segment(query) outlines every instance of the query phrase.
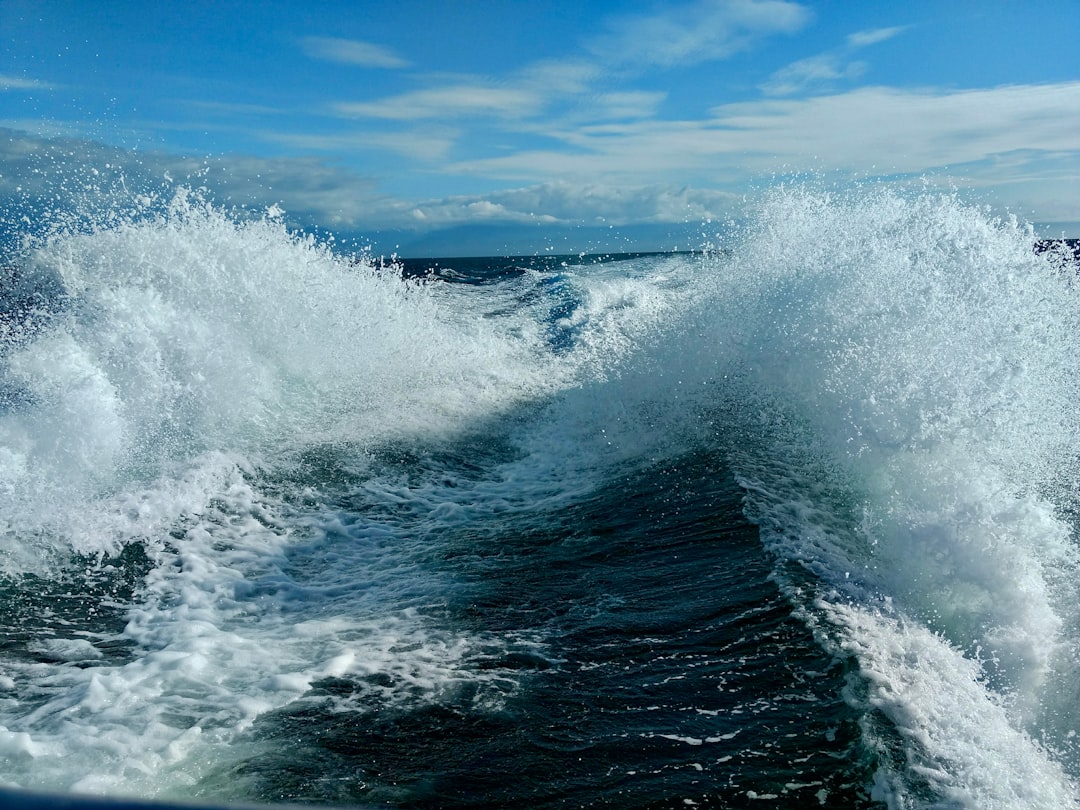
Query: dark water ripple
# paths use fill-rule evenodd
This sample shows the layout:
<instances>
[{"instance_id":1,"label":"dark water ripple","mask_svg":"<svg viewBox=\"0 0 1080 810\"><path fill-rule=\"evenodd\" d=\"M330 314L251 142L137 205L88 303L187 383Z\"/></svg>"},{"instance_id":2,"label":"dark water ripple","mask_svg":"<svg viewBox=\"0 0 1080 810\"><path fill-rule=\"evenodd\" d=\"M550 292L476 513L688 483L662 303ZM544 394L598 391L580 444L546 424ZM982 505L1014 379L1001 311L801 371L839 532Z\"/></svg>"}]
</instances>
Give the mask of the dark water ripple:
<instances>
[{"instance_id":1,"label":"dark water ripple","mask_svg":"<svg viewBox=\"0 0 1080 810\"><path fill-rule=\"evenodd\" d=\"M781 807L871 806L867 793L875 764L860 742L858 714L842 700L846 665L822 653L769 577L773 567L740 511L740 496L725 470L705 455L628 476L568 508L516 518L448 541L445 563L470 584L447 609L457 622L487 634L538 634L546 640L541 653L523 649L496 652L479 666L503 672L514 686L497 702L466 686L450 699L403 708L370 706L363 716L308 702L264 720L260 733L280 744L280 753L247 761L235 775L266 800L373 804L420 808L761 806L761 798ZM357 685L344 681L319 684L327 695L350 693Z\"/></svg>"}]
</instances>

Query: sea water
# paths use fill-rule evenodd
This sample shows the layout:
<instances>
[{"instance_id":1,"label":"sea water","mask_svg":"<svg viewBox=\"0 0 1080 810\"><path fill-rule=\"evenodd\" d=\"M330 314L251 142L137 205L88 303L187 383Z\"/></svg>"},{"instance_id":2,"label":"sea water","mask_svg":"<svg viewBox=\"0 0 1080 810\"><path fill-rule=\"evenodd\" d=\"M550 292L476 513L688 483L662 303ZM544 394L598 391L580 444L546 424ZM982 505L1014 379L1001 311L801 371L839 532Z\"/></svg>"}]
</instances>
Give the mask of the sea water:
<instances>
[{"instance_id":1,"label":"sea water","mask_svg":"<svg viewBox=\"0 0 1080 810\"><path fill-rule=\"evenodd\" d=\"M381 263L287 229L277 209L260 216L224 211L192 193L24 238L6 261L0 339L0 786L37 791L182 800L430 807L745 806L1060 808L1077 804L1080 612L1076 536L1080 308L1074 266L1063 253L1035 251L1031 229L955 199L878 187L841 193L796 186L767 192L701 253Z\"/></svg>"}]
</instances>

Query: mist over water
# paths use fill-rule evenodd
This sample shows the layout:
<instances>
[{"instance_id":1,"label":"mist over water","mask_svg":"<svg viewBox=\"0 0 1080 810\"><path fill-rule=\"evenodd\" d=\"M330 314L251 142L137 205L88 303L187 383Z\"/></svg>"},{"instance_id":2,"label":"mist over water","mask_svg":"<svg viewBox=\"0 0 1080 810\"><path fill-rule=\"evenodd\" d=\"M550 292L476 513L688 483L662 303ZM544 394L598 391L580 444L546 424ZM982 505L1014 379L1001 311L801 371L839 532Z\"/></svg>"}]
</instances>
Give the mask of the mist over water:
<instances>
[{"instance_id":1,"label":"mist over water","mask_svg":"<svg viewBox=\"0 0 1080 810\"><path fill-rule=\"evenodd\" d=\"M1076 267L1056 253L1036 254L1031 230L945 196L904 194L882 187L840 194L793 186L767 192L748 213L748 225L710 252L529 269L498 262L466 281L448 271L417 280L287 231L278 212L240 219L184 192L160 210L30 241L16 258L0 322L0 560L8 640L0 651L0 783L23 788L168 797L489 807L526 798L535 806L781 800L904 807L1061 807L1075 804L1078 618L1076 519L1079 378ZM542 762L555 777L508 792L479 775ZM281 746L306 723L319 731L299 744L313 770L297 773ZM515 739L518 765L490 747L492 735ZM657 686L680 680L681 698Z\"/></svg>"}]
</instances>

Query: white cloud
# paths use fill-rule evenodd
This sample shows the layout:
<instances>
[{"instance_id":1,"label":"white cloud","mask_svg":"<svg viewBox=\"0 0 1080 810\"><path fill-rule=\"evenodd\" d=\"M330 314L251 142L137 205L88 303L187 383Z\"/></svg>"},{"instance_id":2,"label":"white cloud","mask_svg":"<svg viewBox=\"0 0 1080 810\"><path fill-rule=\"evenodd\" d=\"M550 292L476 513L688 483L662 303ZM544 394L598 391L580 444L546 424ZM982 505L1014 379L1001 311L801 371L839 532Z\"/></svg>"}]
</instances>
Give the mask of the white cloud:
<instances>
[{"instance_id":1,"label":"white cloud","mask_svg":"<svg viewBox=\"0 0 1080 810\"><path fill-rule=\"evenodd\" d=\"M329 37L308 36L301 39L300 44L307 55L321 60L364 67L394 69L407 67L410 63L384 46L363 41Z\"/></svg>"},{"instance_id":2,"label":"white cloud","mask_svg":"<svg viewBox=\"0 0 1080 810\"><path fill-rule=\"evenodd\" d=\"M430 227L445 227L459 224L483 222L490 223L527 223L550 224L558 222L554 216L520 211L509 208L502 204L482 197L454 197L423 203L410 212L412 217Z\"/></svg>"},{"instance_id":3,"label":"white cloud","mask_svg":"<svg viewBox=\"0 0 1080 810\"><path fill-rule=\"evenodd\" d=\"M182 104L191 109L223 117L248 116L278 116L288 114L293 111L288 109L261 104L229 102L224 102L213 100L183 100Z\"/></svg>"},{"instance_id":4,"label":"white cloud","mask_svg":"<svg viewBox=\"0 0 1080 810\"><path fill-rule=\"evenodd\" d=\"M548 136L552 127L576 128L583 122L641 119L655 116L668 95L664 92L629 89L609 89L618 69L631 64L671 66L727 57L769 35L794 32L810 19L805 7L786 0L698 0L654 15L616 17L608 21L608 32L586 46L602 60L571 57L533 62L498 81L480 77L429 77L427 88L371 100L339 101L329 107L334 115L346 118L423 122L482 117L497 122L512 122L519 134L525 127L535 135ZM446 140L414 135L412 147L395 149L401 153L425 151L428 157L449 154ZM388 137L381 142L390 149L396 146Z\"/></svg>"},{"instance_id":5,"label":"white cloud","mask_svg":"<svg viewBox=\"0 0 1080 810\"><path fill-rule=\"evenodd\" d=\"M659 103L661 97L631 92L596 94L591 124L571 127L562 120L530 133L559 143L555 148L513 152L439 166L445 175L472 175L484 183L513 182L521 187L496 192L416 201L396 198L381 191L373 180L347 168L312 157L267 159L241 156L196 161L150 152L125 152L85 141L50 141L10 131L0 141L0 188L17 181L31 194L30 185L86 176L85 166L122 165L130 183L137 175L159 184L165 171L178 178L203 172L221 200L263 207L279 201L290 215L339 229L436 228L470 221L592 223L599 217L612 224L695 221L725 216L734 194L773 173L803 170L840 173L840 177L932 174L956 185L992 193L994 201L1038 221L1080 222L1080 205L1075 191L1080 165L1080 81L957 91L914 91L875 87L805 99L779 98L715 106L705 120L664 121L633 116ZM320 136L277 135L282 142L339 155L360 149L389 149L423 160L442 161L463 133L425 121L415 132L349 132ZM463 107L428 98L427 114ZM520 103L523 110L535 110L543 101L526 92ZM601 110L626 112L626 116L602 119ZM58 171L37 172L53 161Z\"/></svg>"},{"instance_id":6,"label":"white cloud","mask_svg":"<svg viewBox=\"0 0 1080 810\"><path fill-rule=\"evenodd\" d=\"M69 121L27 118L25 119L0 119L0 129L7 129L36 135L45 138L71 137L76 138L85 135L86 121Z\"/></svg>"},{"instance_id":7,"label":"white cloud","mask_svg":"<svg viewBox=\"0 0 1080 810\"><path fill-rule=\"evenodd\" d=\"M28 91L43 90L50 91L56 89L56 85L44 81L8 75L0 74L0 92L7 91Z\"/></svg>"},{"instance_id":8,"label":"white cloud","mask_svg":"<svg viewBox=\"0 0 1080 810\"><path fill-rule=\"evenodd\" d=\"M522 86L552 94L579 94L587 91L591 84L602 76L602 71L596 64L582 59L570 58L561 60L544 60L532 63L522 69L518 75Z\"/></svg>"},{"instance_id":9,"label":"white cloud","mask_svg":"<svg viewBox=\"0 0 1080 810\"><path fill-rule=\"evenodd\" d=\"M907 30L910 26L895 26L862 31L852 34L847 37L847 42L851 47L856 48L866 47L890 39Z\"/></svg>"},{"instance_id":10,"label":"white cloud","mask_svg":"<svg viewBox=\"0 0 1080 810\"><path fill-rule=\"evenodd\" d=\"M651 15L627 15L609 20L605 33L586 43L586 49L608 64L672 67L728 58L768 36L794 33L807 24L811 15L803 5L782 0L699 0L682 6L665 8L662 13Z\"/></svg>"},{"instance_id":11,"label":"white cloud","mask_svg":"<svg viewBox=\"0 0 1080 810\"><path fill-rule=\"evenodd\" d=\"M801 100L769 101L728 105L712 110L717 122L732 129L729 139L762 154L771 153L791 162L803 162L811 155L830 168L864 170L875 167L885 170L915 172L956 163L980 160L1019 149L1077 152L1076 132L1080 131L1080 81L1053 85L1017 86L947 92L916 92L876 87L864 88L848 93Z\"/></svg>"},{"instance_id":12,"label":"white cloud","mask_svg":"<svg viewBox=\"0 0 1080 810\"><path fill-rule=\"evenodd\" d=\"M578 225L695 222L722 215L735 195L726 191L674 186L669 183L614 185L598 182L583 184L549 182L487 193L408 201L379 192L373 181L348 169L313 158L267 158L239 155L210 159L190 159L157 152L133 152L83 140L42 138L0 129L0 194L52 202L81 194L81 183L94 193L85 196L104 210L121 210L139 194L161 195L167 201L175 182L210 189L217 200L258 212L279 203L291 222L372 233L381 229L398 228L423 231L470 223L505 224L517 223Z\"/></svg>"},{"instance_id":13,"label":"white cloud","mask_svg":"<svg viewBox=\"0 0 1080 810\"><path fill-rule=\"evenodd\" d=\"M719 190L671 186L667 184L620 186L597 183L581 185L562 182L552 182L480 195L456 196L423 202L412 213L427 226L443 227L480 220L484 221L575 224L595 224L599 222L617 226L630 224L698 222L719 217L729 210L736 195Z\"/></svg>"},{"instance_id":14,"label":"white cloud","mask_svg":"<svg viewBox=\"0 0 1080 810\"><path fill-rule=\"evenodd\" d=\"M457 130L441 127L405 132L350 132L334 134L301 134L283 133L271 130L257 133L263 140L287 145L294 148L336 154L350 154L360 150L376 149L389 151L422 161L429 162L443 159L448 155L460 134Z\"/></svg>"},{"instance_id":15,"label":"white cloud","mask_svg":"<svg viewBox=\"0 0 1080 810\"><path fill-rule=\"evenodd\" d=\"M589 113L592 120L617 119L648 118L653 116L659 106L666 98L668 94L661 92L631 92L601 93L590 100Z\"/></svg>"},{"instance_id":16,"label":"white cloud","mask_svg":"<svg viewBox=\"0 0 1080 810\"><path fill-rule=\"evenodd\" d=\"M996 160L1018 150L1075 156L1079 153L1075 133L1080 131L1080 81L1053 85L1017 86L950 92L917 92L868 87L848 93L804 99L767 100L714 107L711 119L703 121L628 121L559 132L567 148L533 151L448 165L446 171L521 182L543 182L555 176L575 184L601 183L611 185L672 182L735 188L771 173L799 170L875 175L945 171L950 166ZM986 165L982 182L993 185L1019 181L1024 177L1025 165Z\"/></svg>"},{"instance_id":17,"label":"white cloud","mask_svg":"<svg viewBox=\"0 0 1080 810\"><path fill-rule=\"evenodd\" d=\"M499 82L479 78L459 79L440 85L438 76L431 79L428 88L372 100L338 102L330 108L340 117L408 121L442 120L471 117L521 121L543 113L562 112L568 125L585 120L631 119L652 117L667 96L662 92L627 90L604 91L601 84L612 77L612 68L633 64L672 66L728 57L768 35L793 32L807 23L810 14L800 5L784 0L701 0L650 16L622 16L609 20L607 32L586 46L602 62L574 57L530 63ZM325 48L325 43L343 41L308 38Z\"/></svg>"},{"instance_id":18,"label":"white cloud","mask_svg":"<svg viewBox=\"0 0 1080 810\"><path fill-rule=\"evenodd\" d=\"M1080 227L1080 211L1076 191L1080 186L1080 151L1071 153L1019 150L995 156L986 161L955 166L952 172L942 173L937 182L946 187L966 187L978 189L992 189L997 197L1007 199L1008 206L1016 213L1025 218L1035 218L1042 222L1071 222ZM1080 231L1073 231L1068 236L1080 236Z\"/></svg>"},{"instance_id":19,"label":"white cloud","mask_svg":"<svg viewBox=\"0 0 1080 810\"><path fill-rule=\"evenodd\" d=\"M374 181L355 172L311 157L289 158L264 158L240 155L198 159L145 150L131 151L84 139L40 137L13 130L0 130L0 195L13 195L25 203L67 206L74 199L103 211L122 210L142 194L170 196L175 183L210 188L221 203L260 210L279 202L295 221L313 221L328 227L366 226L378 216L397 222L404 204L376 190ZM94 211L78 211L85 216L94 216Z\"/></svg>"},{"instance_id":20,"label":"white cloud","mask_svg":"<svg viewBox=\"0 0 1080 810\"><path fill-rule=\"evenodd\" d=\"M761 88L767 95L791 95L834 83L840 80L856 79L866 71L866 63L857 61L846 63L834 54L821 54L797 61L775 72Z\"/></svg>"},{"instance_id":21,"label":"white cloud","mask_svg":"<svg viewBox=\"0 0 1080 810\"><path fill-rule=\"evenodd\" d=\"M94 192L86 198L95 200L103 210L121 210L139 194L163 194L167 200L174 182L211 189L216 200L258 211L279 203L291 222L366 232L395 228L428 230L468 223L590 224L600 217L612 224L643 222L679 222L704 218L730 196L721 192L656 185L618 188L597 184L582 186L556 182L483 194L451 196L411 203L380 192L372 180L343 167L311 157L268 158L240 155L209 159L192 159L151 151L132 152L85 140L41 138L14 131L0 132L0 194L47 201L79 196L82 183Z\"/></svg>"},{"instance_id":22,"label":"white cloud","mask_svg":"<svg viewBox=\"0 0 1080 810\"><path fill-rule=\"evenodd\" d=\"M760 88L766 95L783 96L828 89L840 81L850 81L864 75L868 65L863 61L853 61L851 57L854 51L888 40L907 30L908 26L897 26L857 32L848 36L844 47L798 60L775 72Z\"/></svg>"},{"instance_id":23,"label":"white cloud","mask_svg":"<svg viewBox=\"0 0 1080 810\"><path fill-rule=\"evenodd\" d=\"M515 117L537 113L546 102L542 93L524 87L503 87L478 84L458 84L449 86L411 92L371 102L344 102L334 105L334 111L345 117L409 120L471 116Z\"/></svg>"}]
</instances>

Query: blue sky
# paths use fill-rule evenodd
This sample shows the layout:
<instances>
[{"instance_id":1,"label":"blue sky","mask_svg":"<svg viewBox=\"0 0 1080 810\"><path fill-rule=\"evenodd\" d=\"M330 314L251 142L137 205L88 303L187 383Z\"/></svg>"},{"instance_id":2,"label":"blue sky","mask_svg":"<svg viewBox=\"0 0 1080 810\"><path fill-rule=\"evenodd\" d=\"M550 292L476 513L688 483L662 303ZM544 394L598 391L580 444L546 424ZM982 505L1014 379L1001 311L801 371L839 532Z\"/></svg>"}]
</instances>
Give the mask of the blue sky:
<instances>
[{"instance_id":1,"label":"blue sky","mask_svg":"<svg viewBox=\"0 0 1080 810\"><path fill-rule=\"evenodd\" d=\"M77 154L82 171L133 172L182 180L194 174L223 200L256 208L278 202L297 224L392 241L381 247L444 253L489 243L492 252L529 252L529 233L561 234L556 246L586 250L602 228L625 234L626 247L656 248L657 233L697 231L738 216L747 196L781 177L805 172L831 183L878 178L948 188L1032 222L1051 235L1080 235L1080 4L1073 0L908 0L904 3L764 0L692 0L688 2L576 2L495 0L362 2L55 2L0 0L0 196L34 187L33 155L50 154L56 163Z\"/></svg>"}]
</instances>

